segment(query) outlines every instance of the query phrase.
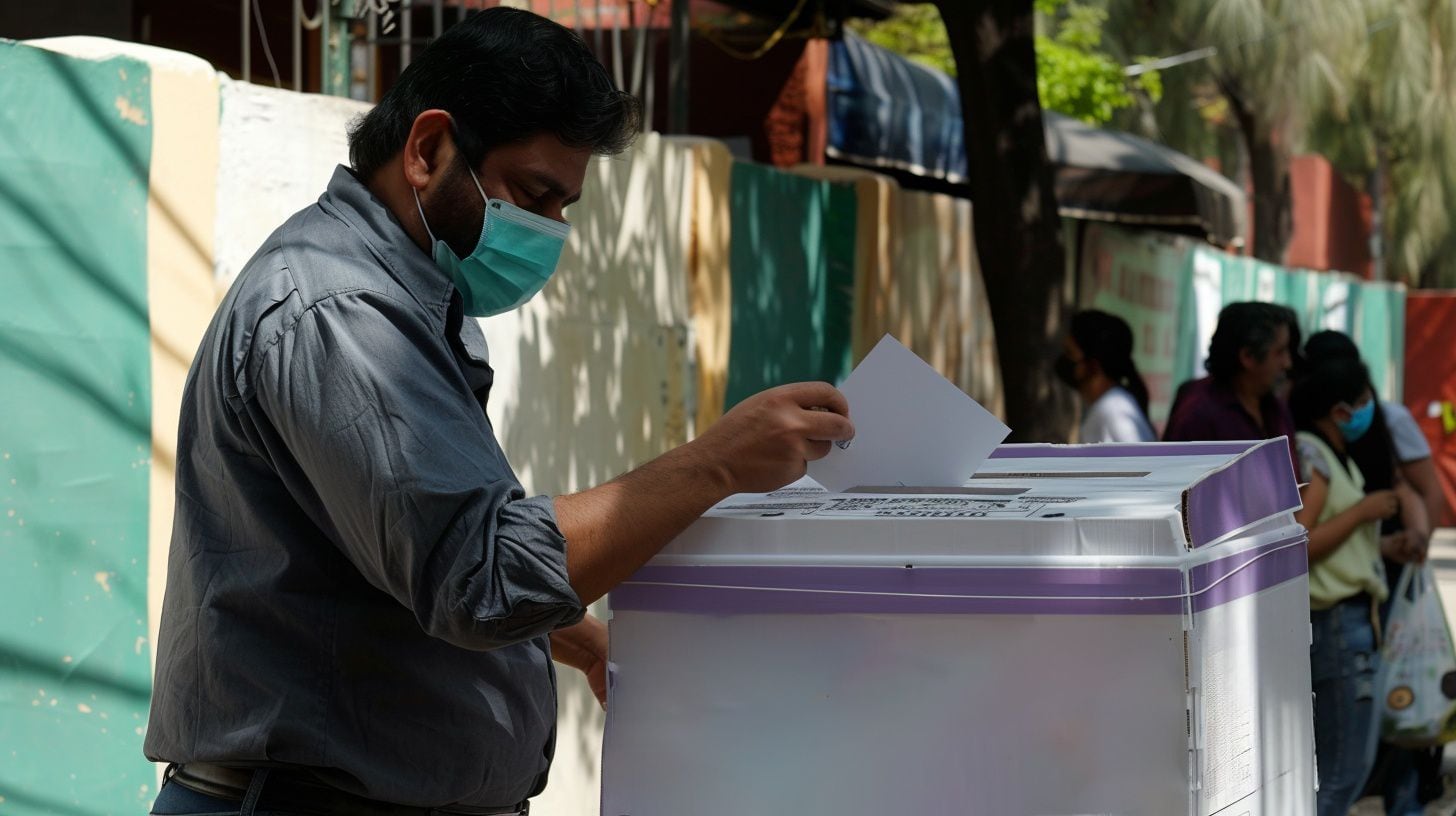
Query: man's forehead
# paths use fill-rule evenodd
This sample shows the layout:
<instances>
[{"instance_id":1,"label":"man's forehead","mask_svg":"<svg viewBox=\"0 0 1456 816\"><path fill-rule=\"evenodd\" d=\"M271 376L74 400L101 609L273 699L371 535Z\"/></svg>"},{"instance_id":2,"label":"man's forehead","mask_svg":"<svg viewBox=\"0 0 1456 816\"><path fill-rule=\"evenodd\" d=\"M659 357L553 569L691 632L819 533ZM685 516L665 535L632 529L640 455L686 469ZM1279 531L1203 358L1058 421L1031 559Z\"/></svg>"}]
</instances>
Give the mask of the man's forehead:
<instances>
[{"instance_id":1,"label":"man's forehead","mask_svg":"<svg viewBox=\"0 0 1456 816\"><path fill-rule=\"evenodd\" d=\"M563 195L575 195L579 193L591 155L590 149L568 147L550 134L542 134L522 141L500 146L487 155L487 164L498 163L499 170L512 172L536 182L550 186Z\"/></svg>"}]
</instances>

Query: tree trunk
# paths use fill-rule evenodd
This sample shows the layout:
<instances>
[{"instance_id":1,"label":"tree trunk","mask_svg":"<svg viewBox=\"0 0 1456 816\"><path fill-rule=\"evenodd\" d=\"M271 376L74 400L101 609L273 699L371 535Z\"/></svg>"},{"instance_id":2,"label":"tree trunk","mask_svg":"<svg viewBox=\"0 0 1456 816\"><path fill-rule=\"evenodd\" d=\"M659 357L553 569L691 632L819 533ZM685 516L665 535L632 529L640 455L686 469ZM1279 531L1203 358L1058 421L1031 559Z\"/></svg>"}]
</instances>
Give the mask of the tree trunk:
<instances>
[{"instance_id":1,"label":"tree trunk","mask_svg":"<svg viewBox=\"0 0 1456 816\"><path fill-rule=\"evenodd\" d=\"M1383 146L1377 138L1375 149L1377 159L1375 167L1366 175L1366 191L1371 203L1371 215L1369 244L1371 260L1371 275L1373 280L1380 281L1386 280L1388 273L1388 267L1385 255L1387 244L1385 238L1387 215L1386 211L1388 166L1385 158Z\"/></svg>"},{"instance_id":2,"label":"tree trunk","mask_svg":"<svg viewBox=\"0 0 1456 816\"><path fill-rule=\"evenodd\" d=\"M1008 424L1014 441L1066 441L1073 419L1072 395L1053 375L1052 362L1060 352L1060 339L1069 307L1064 249L1037 90L1032 0L937 0L956 62L964 129L976 242L997 339Z\"/></svg>"},{"instance_id":3,"label":"tree trunk","mask_svg":"<svg viewBox=\"0 0 1456 816\"><path fill-rule=\"evenodd\" d=\"M1238 123L1248 156L1250 177L1253 190L1253 256L1276 265L1283 263L1292 231L1292 202L1288 140L1278 127L1248 107L1235 94L1225 92Z\"/></svg>"}]
</instances>

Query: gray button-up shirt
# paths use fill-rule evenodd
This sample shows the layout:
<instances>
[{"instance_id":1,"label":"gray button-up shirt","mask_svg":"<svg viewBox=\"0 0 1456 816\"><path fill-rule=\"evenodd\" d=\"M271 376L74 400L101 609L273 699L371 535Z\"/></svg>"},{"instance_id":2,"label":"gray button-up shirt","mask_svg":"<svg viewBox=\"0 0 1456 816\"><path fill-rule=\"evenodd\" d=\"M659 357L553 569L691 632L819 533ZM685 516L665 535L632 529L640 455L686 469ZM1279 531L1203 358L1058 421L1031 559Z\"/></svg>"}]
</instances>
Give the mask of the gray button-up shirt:
<instances>
[{"instance_id":1,"label":"gray button-up shirt","mask_svg":"<svg viewBox=\"0 0 1456 816\"><path fill-rule=\"evenodd\" d=\"M494 436L483 407L493 378L480 328L463 316L452 284L378 200L347 169L338 168L325 194L271 235L235 282L205 335L183 395L176 474L176 508L146 753L152 760L302 768L352 793L401 804L510 806L543 788L554 745L555 685L547 633L580 619L585 611L567 581L563 540L549 498L526 498Z\"/></svg>"}]
</instances>

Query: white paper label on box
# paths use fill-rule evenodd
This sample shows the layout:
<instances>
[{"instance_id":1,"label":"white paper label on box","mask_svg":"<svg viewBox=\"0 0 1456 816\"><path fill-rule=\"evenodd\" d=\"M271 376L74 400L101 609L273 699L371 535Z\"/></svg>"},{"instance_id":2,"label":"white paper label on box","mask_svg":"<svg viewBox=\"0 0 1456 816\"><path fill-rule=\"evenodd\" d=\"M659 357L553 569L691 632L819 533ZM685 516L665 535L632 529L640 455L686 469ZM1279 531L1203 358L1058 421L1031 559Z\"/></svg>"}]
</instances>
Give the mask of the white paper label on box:
<instances>
[{"instance_id":1,"label":"white paper label on box","mask_svg":"<svg viewBox=\"0 0 1456 816\"><path fill-rule=\"evenodd\" d=\"M979 518L1006 517L1023 518L1042 514L1050 505L1080 502L1082 497L1053 497L1041 496L995 499L960 497L928 497L924 496L888 497L844 497L830 500L824 508L815 511L815 515L826 517L927 518Z\"/></svg>"}]
</instances>

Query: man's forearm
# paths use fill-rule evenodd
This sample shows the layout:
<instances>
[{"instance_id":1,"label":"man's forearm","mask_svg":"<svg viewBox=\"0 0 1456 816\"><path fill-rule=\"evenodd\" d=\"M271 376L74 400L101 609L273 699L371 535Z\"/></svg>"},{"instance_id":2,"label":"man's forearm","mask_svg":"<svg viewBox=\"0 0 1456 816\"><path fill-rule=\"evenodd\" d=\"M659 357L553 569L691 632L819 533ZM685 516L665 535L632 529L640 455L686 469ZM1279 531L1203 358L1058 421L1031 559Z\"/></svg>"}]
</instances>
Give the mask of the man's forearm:
<instances>
[{"instance_id":1,"label":"man's forearm","mask_svg":"<svg viewBox=\"0 0 1456 816\"><path fill-rule=\"evenodd\" d=\"M554 499L558 524L567 541L567 564L569 580L584 605L592 602L623 581L702 514L731 493L731 479L724 470L689 444L673 450L642 467L598 487Z\"/></svg>"},{"instance_id":2,"label":"man's forearm","mask_svg":"<svg viewBox=\"0 0 1456 816\"><path fill-rule=\"evenodd\" d=\"M557 630L551 634L552 658L558 662L584 672L588 671L596 660L605 658L607 641L606 626L602 621L589 614L582 621L572 626Z\"/></svg>"},{"instance_id":3,"label":"man's forearm","mask_svg":"<svg viewBox=\"0 0 1456 816\"><path fill-rule=\"evenodd\" d=\"M767 492L804 476L807 462L824 457L836 442L854 438L845 397L828 383L796 383L770 389L741 401L704 431L698 438L605 485L555 500L557 523L566 539L567 578L583 603L590 603L621 583L708 509L735 492Z\"/></svg>"},{"instance_id":4,"label":"man's forearm","mask_svg":"<svg viewBox=\"0 0 1456 816\"><path fill-rule=\"evenodd\" d=\"M1404 528L1417 534L1423 539L1429 539L1431 532L1431 528L1426 505L1422 497L1407 483L1402 482L1396 488L1401 508L1400 515Z\"/></svg>"}]
</instances>

